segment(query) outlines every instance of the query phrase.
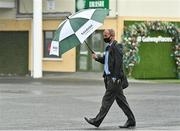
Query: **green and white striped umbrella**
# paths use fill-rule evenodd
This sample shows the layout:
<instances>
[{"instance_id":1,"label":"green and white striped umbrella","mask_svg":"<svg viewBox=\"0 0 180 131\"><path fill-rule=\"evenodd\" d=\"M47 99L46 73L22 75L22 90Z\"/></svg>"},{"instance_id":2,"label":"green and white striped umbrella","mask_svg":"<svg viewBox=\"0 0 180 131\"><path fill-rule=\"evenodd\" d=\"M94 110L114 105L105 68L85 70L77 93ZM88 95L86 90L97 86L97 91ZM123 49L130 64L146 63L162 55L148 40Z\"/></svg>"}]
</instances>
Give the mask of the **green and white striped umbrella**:
<instances>
[{"instance_id":1,"label":"green and white striped umbrella","mask_svg":"<svg viewBox=\"0 0 180 131\"><path fill-rule=\"evenodd\" d=\"M78 12L77 13L70 16L60 24L58 28L55 33L55 35L51 43L50 51L50 55L55 55L59 56L59 54L62 54L76 46L83 43L91 34L103 24L104 20L107 15L109 11L110 10L104 9L86 9Z\"/></svg>"}]
</instances>

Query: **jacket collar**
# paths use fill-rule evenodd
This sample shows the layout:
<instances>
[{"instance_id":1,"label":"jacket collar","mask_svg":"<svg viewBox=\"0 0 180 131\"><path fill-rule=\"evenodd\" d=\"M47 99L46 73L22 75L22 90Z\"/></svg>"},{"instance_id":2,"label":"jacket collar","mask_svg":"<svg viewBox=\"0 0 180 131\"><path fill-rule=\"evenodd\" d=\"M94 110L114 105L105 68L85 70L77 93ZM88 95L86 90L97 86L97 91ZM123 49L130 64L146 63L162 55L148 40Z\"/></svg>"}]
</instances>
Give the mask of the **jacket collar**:
<instances>
[{"instance_id":1,"label":"jacket collar","mask_svg":"<svg viewBox=\"0 0 180 131\"><path fill-rule=\"evenodd\" d=\"M114 41L107 45L109 45L109 46L117 44L117 41L115 39Z\"/></svg>"}]
</instances>

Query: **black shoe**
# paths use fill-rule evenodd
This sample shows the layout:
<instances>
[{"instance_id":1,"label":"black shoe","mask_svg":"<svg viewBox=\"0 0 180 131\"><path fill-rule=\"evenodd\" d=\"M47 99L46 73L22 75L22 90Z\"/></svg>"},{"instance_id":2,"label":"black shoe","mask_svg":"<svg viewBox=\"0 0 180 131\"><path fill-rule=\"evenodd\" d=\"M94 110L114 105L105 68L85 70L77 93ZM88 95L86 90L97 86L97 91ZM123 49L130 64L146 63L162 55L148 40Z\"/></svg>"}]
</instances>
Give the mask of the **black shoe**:
<instances>
[{"instance_id":1,"label":"black shoe","mask_svg":"<svg viewBox=\"0 0 180 131\"><path fill-rule=\"evenodd\" d=\"M99 127L99 125L95 124L94 120L90 118L91 119L89 119L85 117L83 118L90 124L96 127Z\"/></svg>"},{"instance_id":2,"label":"black shoe","mask_svg":"<svg viewBox=\"0 0 180 131\"><path fill-rule=\"evenodd\" d=\"M134 121L130 121L128 120L123 126L119 126L119 128L135 128L136 124L136 122Z\"/></svg>"}]
</instances>

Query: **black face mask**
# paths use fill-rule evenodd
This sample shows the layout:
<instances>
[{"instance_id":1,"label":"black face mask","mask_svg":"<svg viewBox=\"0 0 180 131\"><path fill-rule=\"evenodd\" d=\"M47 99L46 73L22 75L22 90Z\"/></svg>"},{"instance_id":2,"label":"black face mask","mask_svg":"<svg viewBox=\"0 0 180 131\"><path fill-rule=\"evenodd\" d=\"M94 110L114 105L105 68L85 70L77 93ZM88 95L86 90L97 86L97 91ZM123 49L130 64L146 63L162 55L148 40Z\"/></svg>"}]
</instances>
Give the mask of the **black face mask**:
<instances>
[{"instance_id":1,"label":"black face mask","mask_svg":"<svg viewBox=\"0 0 180 131\"><path fill-rule=\"evenodd\" d=\"M108 38L104 38L104 42L106 43L110 43L111 42L111 38L109 36Z\"/></svg>"}]
</instances>

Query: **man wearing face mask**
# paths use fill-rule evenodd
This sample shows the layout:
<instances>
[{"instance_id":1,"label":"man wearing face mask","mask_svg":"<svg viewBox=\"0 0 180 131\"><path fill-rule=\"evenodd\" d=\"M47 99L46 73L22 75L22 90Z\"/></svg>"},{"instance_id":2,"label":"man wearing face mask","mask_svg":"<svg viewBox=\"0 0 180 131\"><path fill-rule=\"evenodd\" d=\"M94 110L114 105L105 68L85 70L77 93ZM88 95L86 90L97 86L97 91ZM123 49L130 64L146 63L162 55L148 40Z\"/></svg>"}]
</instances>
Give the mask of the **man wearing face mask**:
<instances>
[{"instance_id":1,"label":"man wearing face mask","mask_svg":"<svg viewBox=\"0 0 180 131\"><path fill-rule=\"evenodd\" d=\"M115 39L115 33L113 29L106 29L103 33L105 43L108 43L108 46L106 47L105 54L103 57L98 56L94 53L93 55L92 53L92 58L101 63L104 64L104 74L103 74L105 86L106 90L104 96L102 100L102 105L99 112L95 118L91 118L89 119L85 117L85 120L90 124L96 126L94 127L99 127L109 110L115 99L120 108L121 108L127 117L128 119L124 126L118 126L121 128L131 128L136 126L136 123L135 118L130 108L125 96L124 96L122 84L122 80L121 78L125 75L123 71L123 55L122 50L119 51L116 45L117 43L117 41Z\"/></svg>"}]
</instances>

